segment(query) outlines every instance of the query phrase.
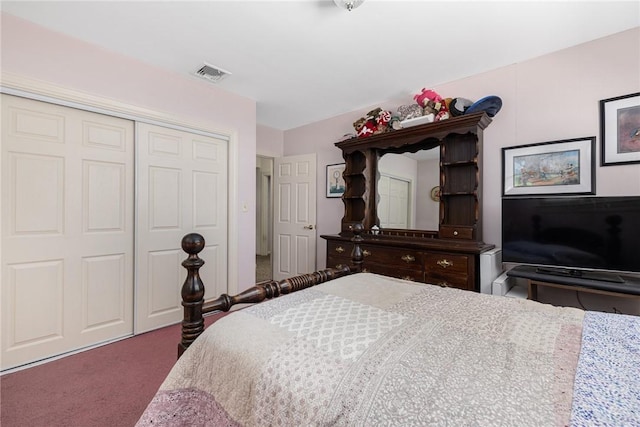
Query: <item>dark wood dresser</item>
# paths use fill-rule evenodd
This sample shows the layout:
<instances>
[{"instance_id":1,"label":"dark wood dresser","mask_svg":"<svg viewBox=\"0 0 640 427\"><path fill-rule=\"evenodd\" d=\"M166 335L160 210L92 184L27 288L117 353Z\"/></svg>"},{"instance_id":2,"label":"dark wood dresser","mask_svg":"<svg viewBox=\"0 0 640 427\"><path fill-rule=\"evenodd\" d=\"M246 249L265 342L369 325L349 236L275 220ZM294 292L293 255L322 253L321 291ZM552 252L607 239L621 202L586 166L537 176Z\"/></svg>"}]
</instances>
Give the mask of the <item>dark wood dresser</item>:
<instances>
[{"instance_id":1,"label":"dark wood dresser","mask_svg":"<svg viewBox=\"0 0 640 427\"><path fill-rule=\"evenodd\" d=\"M465 244L458 242L443 242L439 238L409 239L366 236L361 245L364 254L363 271L420 282L475 291L479 291L479 254L494 247L492 245ZM346 237L338 235L324 235L320 236L327 241L327 267L336 267L349 264L353 247L350 237Z\"/></svg>"},{"instance_id":2,"label":"dark wood dresser","mask_svg":"<svg viewBox=\"0 0 640 427\"><path fill-rule=\"evenodd\" d=\"M482 241L482 133L492 120L482 112L362 138L354 138L334 144L342 151L345 162L344 178L346 186L342 199L345 208L340 234L320 236L327 241L327 268L350 263L352 230L353 224L362 224L364 228L362 247L364 254L363 267L365 271L422 282L480 292L480 254L495 247ZM377 208L379 197L378 181L380 174L378 162L381 157L390 154L415 153L420 150L439 150L439 217L437 230L413 230L381 228ZM416 188L420 193L432 190L428 188Z\"/></svg>"}]
</instances>

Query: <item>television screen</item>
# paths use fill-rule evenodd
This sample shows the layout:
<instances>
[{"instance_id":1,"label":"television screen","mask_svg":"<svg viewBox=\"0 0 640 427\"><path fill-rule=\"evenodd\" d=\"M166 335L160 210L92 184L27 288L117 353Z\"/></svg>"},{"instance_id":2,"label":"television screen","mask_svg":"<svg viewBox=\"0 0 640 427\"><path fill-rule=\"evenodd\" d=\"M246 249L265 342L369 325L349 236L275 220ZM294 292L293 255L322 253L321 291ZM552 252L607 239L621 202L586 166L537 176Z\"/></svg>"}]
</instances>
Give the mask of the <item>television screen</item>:
<instances>
[{"instance_id":1,"label":"television screen","mask_svg":"<svg viewBox=\"0 0 640 427\"><path fill-rule=\"evenodd\" d=\"M640 272L640 197L542 197L538 198L502 198L502 256L504 262L568 268L630 272Z\"/></svg>"}]
</instances>

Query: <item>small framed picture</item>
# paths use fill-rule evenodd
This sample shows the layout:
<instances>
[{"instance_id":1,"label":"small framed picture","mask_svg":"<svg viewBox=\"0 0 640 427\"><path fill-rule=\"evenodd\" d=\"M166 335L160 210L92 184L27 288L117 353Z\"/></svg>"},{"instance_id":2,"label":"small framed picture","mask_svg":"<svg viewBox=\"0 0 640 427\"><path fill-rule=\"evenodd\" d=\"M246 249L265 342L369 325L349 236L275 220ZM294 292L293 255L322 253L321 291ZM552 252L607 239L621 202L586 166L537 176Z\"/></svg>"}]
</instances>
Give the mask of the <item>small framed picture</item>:
<instances>
[{"instance_id":1,"label":"small framed picture","mask_svg":"<svg viewBox=\"0 0 640 427\"><path fill-rule=\"evenodd\" d=\"M430 191L430 197L433 201L438 202L440 201L440 187L438 186L434 186Z\"/></svg>"},{"instance_id":2,"label":"small framed picture","mask_svg":"<svg viewBox=\"0 0 640 427\"><path fill-rule=\"evenodd\" d=\"M502 148L503 168L503 196L519 196L565 194L595 194L595 137L581 138L546 142L513 147Z\"/></svg>"},{"instance_id":3,"label":"small framed picture","mask_svg":"<svg viewBox=\"0 0 640 427\"><path fill-rule=\"evenodd\" d=\"M606 99L600 101L600 123L601 145L601 165L606 166L620 164L640 163L640 93L627 95Z\"/></svg>"},{"instance_id":4,"label":"small framed picture","mask_svg":"<svg viewBox=\"0 0 640 427\"><path fill-rule=\"evenodd\" d=\"M337 198L342 197L345 191L345 183L343 175L345 168L345 163L327 165L326 170L326 198Z\"/></svg>"}]
</instances>

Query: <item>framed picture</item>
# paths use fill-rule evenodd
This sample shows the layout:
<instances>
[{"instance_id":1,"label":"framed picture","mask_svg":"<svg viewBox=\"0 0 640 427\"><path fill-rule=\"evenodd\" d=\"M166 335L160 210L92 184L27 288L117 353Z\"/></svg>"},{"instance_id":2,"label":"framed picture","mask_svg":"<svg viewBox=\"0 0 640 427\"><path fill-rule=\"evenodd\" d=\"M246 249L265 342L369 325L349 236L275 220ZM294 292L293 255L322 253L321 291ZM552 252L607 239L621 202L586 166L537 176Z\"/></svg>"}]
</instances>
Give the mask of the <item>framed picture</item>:
<instances>
[{"instance_id":1,"label":"framed picture","mask_svg":"<svg viewBox=\"0 0 640 427\"><path fill-rule=\"evenodd\" d=\"M337 198L341 197L344 193L345 189L345 183L343 175L345 168L345 163L327 165L326 170L326 197L331 198Z\"/></svg>"},{"instance_id":2,"label":"framed picture","mask_svg":"<svg viewBox=\"0 0 640 427\"><path fill-rule=\"evenodd\" d=\"M640 163L640 93L605 99L600 101L600 122L601 144L601 165L606 166L618 164Z\"/></svg>"},{"instance_id":3,"label":"framed picture","mask_svg":"<svg viewBox=\"0 0 640 427\"><path fill-rule=\"evenodd\" d=\"M513 147L502 148L503 168L502 172L503 184L503 196L521 196L563 194L595 194L595 137L580 138L539 143Z\"/></svg>"},{"instance_id":4,"label":"framed picture","mask_svg":"<svg viewBox=\"0 0 640 427\"><path fill-rule=\"evenodd\" d=\"M440 201L440 187L438 186L434 186L430 191L430 197L433 201L438 202Z\"/></svg>"}]
</instances>

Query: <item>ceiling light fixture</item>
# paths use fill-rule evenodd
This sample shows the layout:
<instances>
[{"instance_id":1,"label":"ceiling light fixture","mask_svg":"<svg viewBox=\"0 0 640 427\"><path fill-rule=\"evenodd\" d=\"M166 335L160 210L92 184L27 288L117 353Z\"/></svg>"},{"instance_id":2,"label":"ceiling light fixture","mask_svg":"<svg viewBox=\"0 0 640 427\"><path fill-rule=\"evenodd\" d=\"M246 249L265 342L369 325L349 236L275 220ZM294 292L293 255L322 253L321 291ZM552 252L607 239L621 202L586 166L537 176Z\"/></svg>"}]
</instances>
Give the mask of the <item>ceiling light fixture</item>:
<instances>
[{"instance_id":1,"label":"ceiling light fixture","mask_svg":"<svg viewBox=\"0 0 640 427\"><path fill-rule=\"evenodd\" d=\"M360 6L364 1L365 0L334 0L334 2L337 6L347 10L350 11Z\"/></svg>"}]
</instances>

